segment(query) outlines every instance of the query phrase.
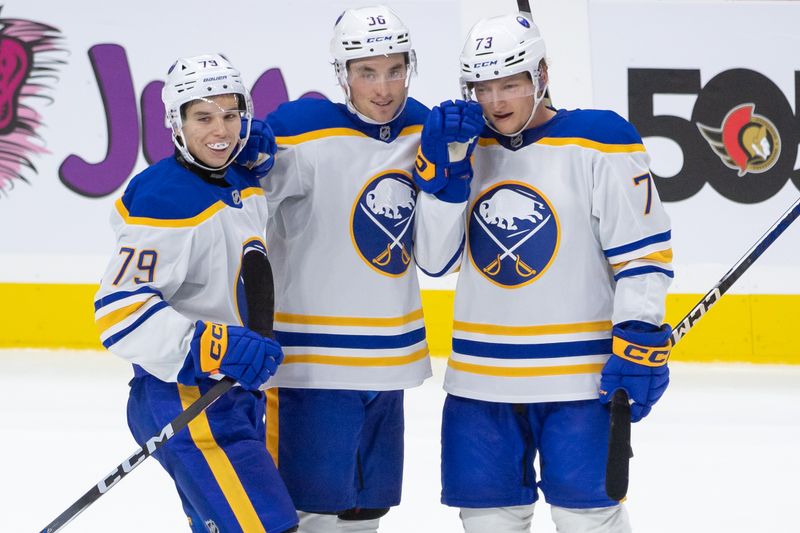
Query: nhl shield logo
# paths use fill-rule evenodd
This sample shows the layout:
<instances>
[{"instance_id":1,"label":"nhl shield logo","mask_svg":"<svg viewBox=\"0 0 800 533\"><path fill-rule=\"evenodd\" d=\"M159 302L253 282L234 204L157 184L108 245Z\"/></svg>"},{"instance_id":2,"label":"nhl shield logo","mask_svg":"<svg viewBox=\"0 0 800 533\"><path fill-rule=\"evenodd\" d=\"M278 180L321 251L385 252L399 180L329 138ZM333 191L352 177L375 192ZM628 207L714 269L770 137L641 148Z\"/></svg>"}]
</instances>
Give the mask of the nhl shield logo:
<instances>
[{"instance_id":1,"label":"nhl shield logo","mask_svg":"<svg viewBox=\"0 0 800 533\"><path fill-rule=\"evenodd\" d=\"M469 213L468 228L469 251L470 259L477 270L492 283L505 288L516 288L531 283L543 274L555 258L559 244L560 228L556 212L547 198L540 191L525 183L514 181L503 181L482 192L475 201Z\"/></svg>"},{"instance_id":2,"label":"nhl shield logo","mask_svg":"<svg viewBox=\"0 0 800 533\"><path fill-rule=\"evenodd\" d=\"M351 214L351 237L356 250L365 263L378 272L391 277L399 277L406 273L411 263L413 222L416 204L417 193L409 173L401 170L390 170L371 177L356 199Z\"/></svg>"},{"instance_id":3,"label":"nhl shield logo","mask_svg":"<svg viewBox=\"0 0 800 533\"><path fill-rule=\"evenodd\" d=\"M749 103L735 107L727 113L720 128L715 128L699 123L697 127L714 152L727 167L738 171L738 176L741 177L748 173L764 173L776 164L781 151L781 140L775 125L765 117L754 113L755 104Z\"/></svg>"}]
</instances>

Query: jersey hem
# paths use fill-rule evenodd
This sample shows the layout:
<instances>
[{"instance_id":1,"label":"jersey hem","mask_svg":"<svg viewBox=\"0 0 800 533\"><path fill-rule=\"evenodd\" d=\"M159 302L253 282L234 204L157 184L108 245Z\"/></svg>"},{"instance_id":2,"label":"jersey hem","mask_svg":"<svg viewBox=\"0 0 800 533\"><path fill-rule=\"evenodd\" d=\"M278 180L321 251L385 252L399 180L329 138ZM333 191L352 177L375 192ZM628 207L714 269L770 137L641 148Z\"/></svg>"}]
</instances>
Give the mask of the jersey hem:
<instances>
[{"instance_id":1,"label":"jersey hem","mask_svg":"<svg viewBox=\"0 0 800 533\"><path fill-rule=\"evenodd\" d=\"M452 507L475 508L491 508L529 505L538 501L538 494L535 493L530 496L524 496L517 498L504 498L489 500L473 500L453 498L448 498L442 495L441 504Z\"/></svg>"},{"instance_id":2,"label":"jersey hem","mask_svg":"<svg viewBox=\"0 0 800 533\"><path fill-rule=\"evenodd\" d=\"M380 391L380 392L406 389L418 387L427 379L433 376L430 371L424 377L417 379L396 383L387 383L383 384L371 383L367 384L363 383L345 382L317 382L295 381L286 381L275 384L270 384L266 390L273 388L317 389L334 390Z\"/></svg>"},{"instance_id":3,"label":"jersey hem","mask_svg":"<svg viewBox=\"0 0 800 533\"><path fill-rule=\"evenodd\" d=\"M499 395L455 387L445 384L443 388L449 394L460 397L483 401L499 403L538 403L591 400L595 399L599 400L599 392L597 391L578 394L564 394L542 395L531 396L527 395Z\"/></svg>"}]
</instances>

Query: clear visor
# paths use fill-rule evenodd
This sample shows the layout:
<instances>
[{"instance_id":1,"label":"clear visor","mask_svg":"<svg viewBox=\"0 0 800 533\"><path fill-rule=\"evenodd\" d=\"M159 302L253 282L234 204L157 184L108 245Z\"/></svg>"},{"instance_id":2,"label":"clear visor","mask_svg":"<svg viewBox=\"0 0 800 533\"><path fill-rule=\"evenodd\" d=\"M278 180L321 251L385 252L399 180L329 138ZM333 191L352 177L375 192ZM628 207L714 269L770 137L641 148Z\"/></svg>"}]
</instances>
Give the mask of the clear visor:
<instances>
[{"instance_id":1,"label":"clear visor","mask_svg":"<svg viewBox=\"0 0 800 533\"><path fill-rule=\"evenodd\" d=\"M481 104L487 104L523 98L528 98L537 94L538 87L526 77L515 79L502 79L471 83L467 84L467 95L470 100L476 101Z\"/></svg>"},{"instance_id":2,"label":"clear visor","mask_svg":"<svg viewBox=\"0 0 800 533\"><path fill-rule=\"evenodd\" d=\"M240 123L241 120L247 118L247 112L243 109L239 109L239 100L237 96L236 103L236 107L221 106L219 102L208 98L200 98L193 100L185 105L184 111L183 124L194 122L201 124L209 124L220 121L226 124L231 124ZM204 104L198 105L201 101Z\"/></svg>"},{"instance_id":3,"label":"clear visor","mask_svg":"<svg viewBox=\"0 0 800 533\"><path fill-rule=\"evenodd\" d=\"M397 68L393 68L385 72L379 72L371 68L363 67L357 65L348 69L347 76L347 80L348 84L369 85L377 85L387 83L397 83L407 86L412 73L412 66L409 64Z\"/></svg>"}]
</instances>

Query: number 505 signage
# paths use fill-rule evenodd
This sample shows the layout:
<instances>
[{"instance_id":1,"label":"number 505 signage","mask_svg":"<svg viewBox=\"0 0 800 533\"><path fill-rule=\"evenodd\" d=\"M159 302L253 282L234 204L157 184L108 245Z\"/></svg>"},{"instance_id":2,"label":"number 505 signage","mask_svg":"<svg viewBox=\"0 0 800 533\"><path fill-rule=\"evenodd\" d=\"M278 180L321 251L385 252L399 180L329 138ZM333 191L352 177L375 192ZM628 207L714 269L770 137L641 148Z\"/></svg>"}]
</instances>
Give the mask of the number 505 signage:
<instances>
[{"instance_id":1,"label":"number 505 signage","mask_svg":"<svg viewBox=\"0 0 800 533\"><path fill-rule=\"evenodd\" d=\"M763 202L778 194L791 181L800 190L800 171L795 169L800 137L800 56L796 43L797 23L800 19L800 2L637 2L614 0L596 0L590 4L593 76L596 106L614 109L627 117L646 141L656 137L673 141L678 149L662 150L663 144L649 150L653 159L654 179L662 200L673 203L694 196L707 184L723 197L743 205ZM660 176L658 170L679 169L672 176Z\"/></svg>"}]
</instances>

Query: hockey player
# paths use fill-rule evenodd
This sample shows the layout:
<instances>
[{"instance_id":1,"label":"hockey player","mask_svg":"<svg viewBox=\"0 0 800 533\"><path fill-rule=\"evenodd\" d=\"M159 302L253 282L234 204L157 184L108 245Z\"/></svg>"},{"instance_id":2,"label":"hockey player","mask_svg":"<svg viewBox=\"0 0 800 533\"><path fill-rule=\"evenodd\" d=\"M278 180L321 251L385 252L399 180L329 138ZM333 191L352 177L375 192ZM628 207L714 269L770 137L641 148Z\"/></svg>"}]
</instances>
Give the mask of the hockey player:
<instances>
[{"instance_id":1,"label":"hockey player","mask_svg":"<svg viewBox=\"0 0 800 533\"><path fill-rule=\"evenodd\" d=\"M296 530L297 518L290 497L265 446L264 393L259 390L276 370L283 357L280 346L272 339L272 281L263 238L267 214L263 191L248 170L230 164L247 142L253 113L252 100L237 71L219 54L179 59L170 69L162 95L177 152L134 177L115 206L111 220L117 239L116 250L109 263L95 302L95 317L105 348L134 364L134 373L128 405L128 422L135 439L142 444L216 383L214 378L225 374L239 383L191 422L187 431L179 433L154 455L174 480L192 531L236 531L278 533ZM271 162L258 161L263 172Z\"/></svg>"},{"instance_id":2,"label":"hockey player","mask_svg":"<svg viewBox=\"0 0 800 533\"><path fill-rule=\"evenodd\" d=\"M415 180L421 188L415 250L420 267L432 272L460 270L456 291L453 347L444 383L448 394L443 413L442 444L442 502L458 508L467 533L500 533L529 531L538 489L550 504L558 532L630 532L629 520L621 503L609 499L604 491L609 412L605 405L618 387L626 390L632 400L632 420L644 418L667 387L670 327L663 324L666 290L672 279L670 225L648 172L649 158L634 127L612 111L558 110L543 105L548 79L544 42L535 24L526 16L508 15L482 20L471 29L461 56L461 81L465 99L480 103L487 125L474 150L473 178L468 201L453 201L451 192L466 185L442 175L436 167L447 160L444 141L425 132L439 127L434 121L425 124ZM540 467L538 483L532 462L538 454ZM459 248L466 233L466 249Z\"/></svg>"},{"instance_id":3,"label":"hockey player","mask_svg":"<svg viewBox=\"0 0 800 533\"><path fill-rule=\"evenodd\" d=\"M345 103L304 99L284 104L267 117L281 151L265 185L270 213L266 236L276 280L276 337L283 347L286 359L270 384L279 388L268 393L268 432L278 437L271 448L300 516L300 531L309 533L377 531L380 517L400 502L403 461L403 390L421 384L431 373L412 245L417 193L411 175L427 109L407 94L417 64L406 25L385 5L346 10L335 23L331 47L337 79L345 94Z\"/></svg>"}]
</instances>

